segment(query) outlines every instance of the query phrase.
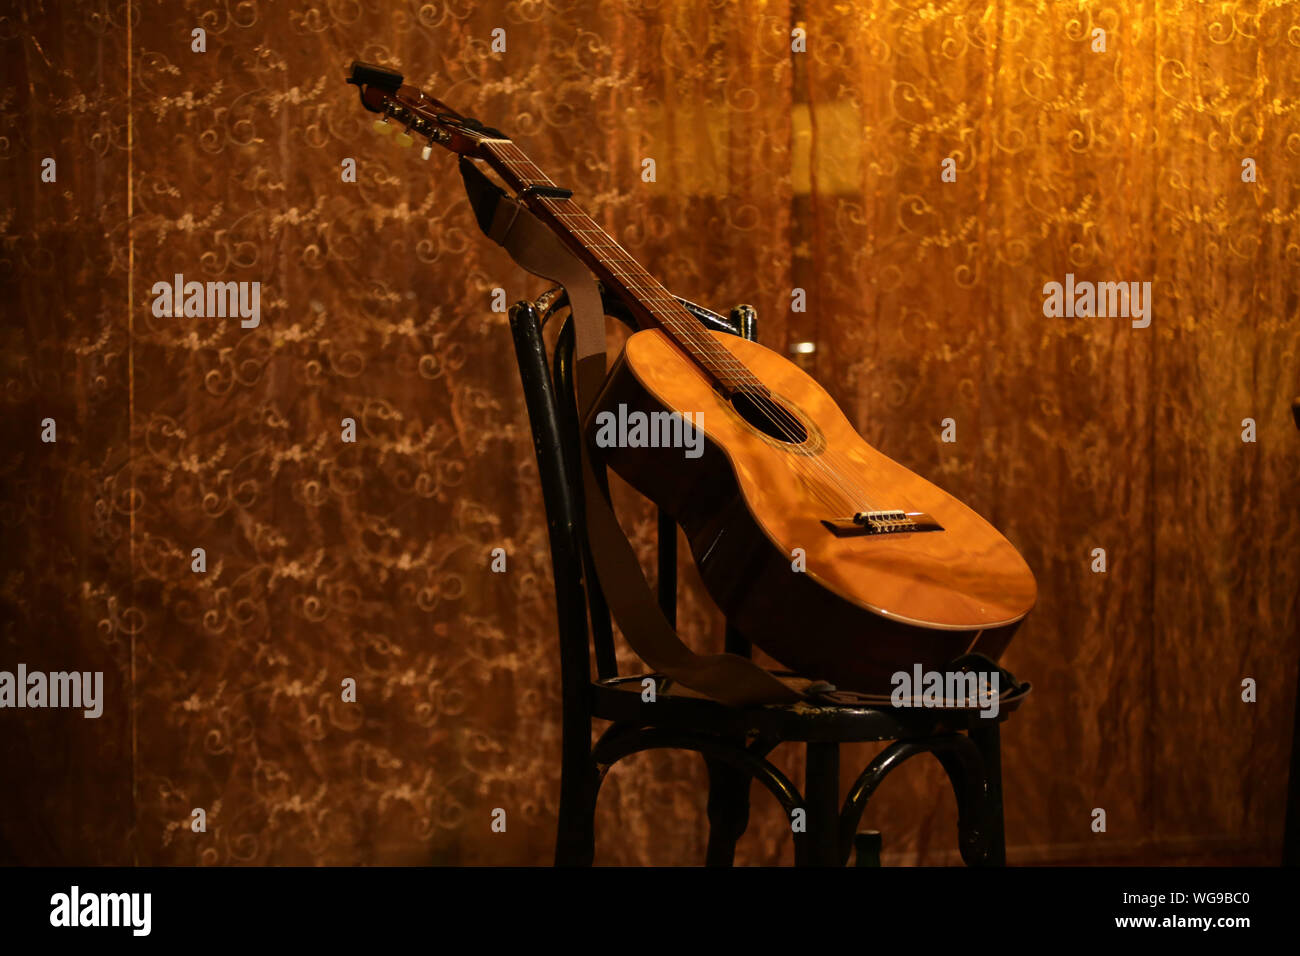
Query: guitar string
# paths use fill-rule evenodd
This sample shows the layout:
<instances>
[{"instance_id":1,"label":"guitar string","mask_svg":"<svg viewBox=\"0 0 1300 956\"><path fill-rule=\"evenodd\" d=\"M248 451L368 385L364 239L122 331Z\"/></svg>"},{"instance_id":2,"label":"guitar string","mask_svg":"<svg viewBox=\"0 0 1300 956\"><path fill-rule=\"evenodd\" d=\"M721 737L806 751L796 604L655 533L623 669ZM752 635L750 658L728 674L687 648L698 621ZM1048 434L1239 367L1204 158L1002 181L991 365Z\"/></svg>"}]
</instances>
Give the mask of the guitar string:
<instances>
[{"instance_id":1,"label":"guitar string","mask_svg":"<svg viewBox=\"0 0 1300 956\"><path fill-rule=\"evenodd\" d=\"M574 203L574 210L566 212L550 197L539 197L544 207L582 243L596 253L612 276L639 299L653 316L675 333L699 363L724 385L728 376L739 386L753 386L761 390L750 397L765 398L765 403L754 402L766 419L792 444L798 445L809 436L808 429L735 354L721 344L619 244ZM803 471L812 488L840 495L854 512L875 510L870 500L871 493L852 477L834 466L845 463L842 457L827 448L822 455L797 455L794 465ZM498 157L520 181L526 179L515 166L526 167L529 174L526 178L536 185L551 185L550 180L512 143L507 143L517 158ZM575 229L569 218L591 225L591 229ZM821 489L813 477L820 477L831 484L831 488ZM598 237L594 242L581 237L584 232ZM675 312L681 312L687 323L684 327ZM629 268L627 272L620 271L617 266ZM809 464L819 472L809 472ZM621 262L615 254L625 257Z\"/></svg>"}]
</instances>

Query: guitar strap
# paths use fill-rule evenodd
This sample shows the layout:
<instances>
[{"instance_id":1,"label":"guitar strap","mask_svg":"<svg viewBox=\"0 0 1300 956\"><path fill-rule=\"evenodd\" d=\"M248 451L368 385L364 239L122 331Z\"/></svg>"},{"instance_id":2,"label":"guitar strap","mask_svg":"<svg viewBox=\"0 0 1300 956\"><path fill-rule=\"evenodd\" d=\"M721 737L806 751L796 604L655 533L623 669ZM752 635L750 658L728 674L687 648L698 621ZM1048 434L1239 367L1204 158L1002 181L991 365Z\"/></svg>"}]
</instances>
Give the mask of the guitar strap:
<instances>
[{"instance_id":1,"label":"guitar strap","mask_svg":"<svg viewBox=\"0 0 1300 956\"><path fill-rule=\"evenodd\" d=\"M605 484L599 480L586 437L580 441L582 483L587 534L596 574L614 619L631 647L649 667L695 692L733 706L792 703L803 699L850 706L891 706L890 695L838 691L830 684L794 677L783 679L745 657L731 653L699 655L684 644L663 612L642 571L637 556L618 523ZM488 237L503 247L517 264L529 272L565 287L575 330L575 384L580 423L585 423L606 379L605 314L593 273L526 206L508 195L465 158L460 159L460 171L479 226ZM1008 671L997 668L1010 684L999 696L1001 708L1010 710L1029 690L1028 683L1018 685Z\"/></svg>"}]
</instances>

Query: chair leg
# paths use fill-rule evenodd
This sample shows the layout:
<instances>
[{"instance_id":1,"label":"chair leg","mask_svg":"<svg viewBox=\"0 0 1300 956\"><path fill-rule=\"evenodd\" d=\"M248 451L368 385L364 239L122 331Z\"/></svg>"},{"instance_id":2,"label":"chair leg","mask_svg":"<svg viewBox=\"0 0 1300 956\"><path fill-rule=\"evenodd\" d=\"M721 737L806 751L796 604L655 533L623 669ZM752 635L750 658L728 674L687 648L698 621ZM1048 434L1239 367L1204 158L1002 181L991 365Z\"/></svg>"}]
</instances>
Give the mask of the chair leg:
<instances>
[{"instance_id":1,"label":"chair leg","mask_svg":"<svg viewBox=\"0 0 1300 956\"><path fill-rule=\"evenodd\" d=\"M591 866L594 860L595 844L594 824L596 797L599 785L599 774L591 758L589 746L580 747L566 743L563 747L561 781L555 859L555 866Z\"/></svg>"},{"instance_id":2,"label":"chair leg","mask_svg":"<svg viewBox=\"0 0 1300 956\"><path fill-rule=\"evenodd\" d=\"M980 752L985 780L982 819L983 864L993 866L1006 866L1006 860L1000 745L1000 725L994 720L977 720L968 734Z\"/></svg>"},{"instance_id":3,"label":"chair leg","mask_svg":"<svg viewBox=\"0 0 1300 956\"><path fill-rule=\"evenodd\" d=\"M709 822L709 833L706 866L733 866L735 845L748 827L750 779L747 774L718 760L706 758L709 782L709 792L707 810Z\"/></svg>"},{"instance_id":4,"label":"chair leg","mask_svg":"<svg viewBox=\"0 0 1300 956\"><path fill-rule=\"evenodd\" d=\"M804 794L808 829L807 840L808 850L803 865L818 866L842 866L839 849L840 814L839 791L839 745L834 742L808 742L807 747Z\"/></svg>"}]
</instances>

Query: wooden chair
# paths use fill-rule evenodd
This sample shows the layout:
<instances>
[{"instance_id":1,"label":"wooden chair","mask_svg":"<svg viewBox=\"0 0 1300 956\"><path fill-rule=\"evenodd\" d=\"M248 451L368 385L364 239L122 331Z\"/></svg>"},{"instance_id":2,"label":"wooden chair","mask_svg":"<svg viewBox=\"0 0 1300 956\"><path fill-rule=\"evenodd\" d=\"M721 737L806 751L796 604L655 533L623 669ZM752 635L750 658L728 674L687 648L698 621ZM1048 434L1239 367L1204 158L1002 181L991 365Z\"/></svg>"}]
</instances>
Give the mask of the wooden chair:
<instances>
[{"instance_id":1,"label":"wooden chair","mask_svg":"<svg viewBox=\"0 0 1300 956\"><path fill-rule=\"evenodd\" d=\"M509 315L532 430L547 518L557 606L562 687L562 776L555 864L591 865L595 849L594 819L598 792L606 772L623 757L656 747L698 751L706 762L709 786L707 864L729 866L748 822L750 781L757 780L780 802L789 820L803 809L806 827L792 826L796 865L845 865L857 846L856 865L879 865L879 834L856 832L868 799L889 772L917 753L933 753L947 773L958 803L960 855L969 866L1005 864L998 726L1007 714L988 720L967 712L807 704L735 708L672 686L659 674L618 675L610 615L594 573L584 528L580 470L580 432L573 386L574 333L563 291L557 287L532 302L515 303ZM672 519L660 512L658 524L657 582L659 602L671 622L676 622L677 532ZM839 791L839 744L860 741L893 741L859 775L841 802ZM728 318L681 299L705 327L754 339L757 319L751 306L736 306ZM807 746L803 794L767 757L783 741ZM566 317L550 356L542 337L546 322L562 312ZM603 304L607 315L635 327L623 304L606 293ZM749 656L749 644L728 628L725 650ZM611 722L594 747L590 744L593 719ZM656 700L642 700L643 680L655 680Z\"/></svg>"}]
</instances>

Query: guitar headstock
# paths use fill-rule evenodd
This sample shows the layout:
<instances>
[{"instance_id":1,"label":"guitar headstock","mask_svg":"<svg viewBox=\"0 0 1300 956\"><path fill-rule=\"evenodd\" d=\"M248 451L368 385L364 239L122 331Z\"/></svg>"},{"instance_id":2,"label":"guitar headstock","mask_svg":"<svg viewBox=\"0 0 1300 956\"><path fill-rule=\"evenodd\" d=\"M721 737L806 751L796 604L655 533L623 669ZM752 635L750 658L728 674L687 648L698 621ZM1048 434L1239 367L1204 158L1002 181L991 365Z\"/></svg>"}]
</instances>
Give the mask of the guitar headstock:
<instances>
[{"instance_id":1,"label":"guitar headstock","mask_svg":"<svg viewBox=\"0 0 1300 956\"><path fill-rule=\"evenodd\" d=\"M404 84L402 74L380 66L353 61L347 82L359 88L362 104L367 110L383 115L373 125L379 133L396 132L395 141L399 146L411 146L418 137L424 140L422 158L428 159L435 144L459 155L477 159L482 156L482 143L489 140L509 140L505 134L460 114L439 100L412 86Z\"/></svg>"}]
</instances>

